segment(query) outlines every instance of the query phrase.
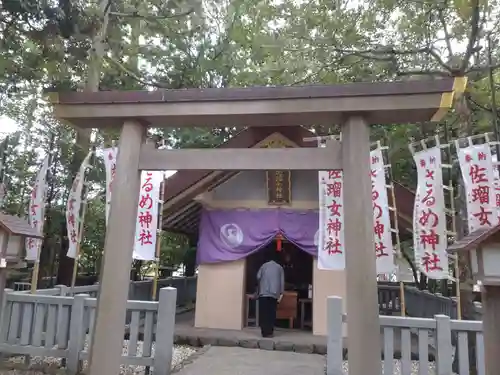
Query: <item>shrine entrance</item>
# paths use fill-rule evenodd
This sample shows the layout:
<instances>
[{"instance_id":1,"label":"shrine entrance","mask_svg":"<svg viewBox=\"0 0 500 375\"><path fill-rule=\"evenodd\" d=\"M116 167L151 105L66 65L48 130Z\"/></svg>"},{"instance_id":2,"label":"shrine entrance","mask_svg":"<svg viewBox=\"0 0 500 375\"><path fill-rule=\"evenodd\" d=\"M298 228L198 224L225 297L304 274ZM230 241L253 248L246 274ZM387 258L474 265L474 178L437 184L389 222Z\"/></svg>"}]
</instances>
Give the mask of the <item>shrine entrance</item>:
<instances>
[{"instance_id":1,"label":"shrine entrance","mask_svg":"<svg viewBox=\"0 0 500 375\"><path fill-rule=\"evenodd\" d=\"M391 124L440 120L453 103L454 92L464 92L466 78L424 81L388 82L308 86L168 90L129 92L72 92L53 95L52 100L56 117L81 128L100 128L119 127L121 131L111 207L107 230L92 345L90 349L89 368L92 375L117 374L120 364L128 289L130 261L132 256L141 170L240 170L342 170L344 190L344 245L346 249L346 304L349 324L348 333L349 370L352 375L380 374L380 332L374 247L369 156L370 150L370 124ZM328 141L325 148L295 149L256 149L238 150L224 149L156 150L153 143L145 141L148 127L165 127L175 127L198 126L301 126L341 124L342 142ZM326 295L319 307L326 318Z\"/></svg>"},{"instance_id":2,"label":"shrine entrance","mask_svg":"<svg viewBox=\"0 0 500 375\"><path fill-rule=\"evenodd\" d=\"M307 253L291 242L282 237L278 237L262 248L246 258L245 275L244 327L257 327L259 322L256 298L257 280L256 275L261 265L273 258L273 253L278 253L278 263L283 267L285 275L285 292L282 303L278 306L276 327L286 329L298 329L311 331L313 323L312 313L313 275L313 255Z\"/></svg>"}]
</instances>

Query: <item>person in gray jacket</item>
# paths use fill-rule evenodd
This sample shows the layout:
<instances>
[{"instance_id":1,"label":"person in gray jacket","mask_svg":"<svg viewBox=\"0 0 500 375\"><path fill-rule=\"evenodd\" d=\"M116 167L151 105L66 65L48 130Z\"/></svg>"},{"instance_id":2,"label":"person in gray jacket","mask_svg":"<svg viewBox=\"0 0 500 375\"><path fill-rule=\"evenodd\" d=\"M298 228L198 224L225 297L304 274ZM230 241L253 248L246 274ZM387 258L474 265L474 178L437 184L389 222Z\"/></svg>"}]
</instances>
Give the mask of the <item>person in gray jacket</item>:
<instances>
[{"instance_id":1,"label":"person in gray jacket","mask_svg":"<svg viewBox=\"0 0 500 375\"><path fill-rule=\"evenodd\" d=\"M278 262L279 258L279 254L273 251L271 254L271 259L262 265L258 271L257 275L258 291L259 315L259 320L262 337L272 337L274 333L274 327L276 318L277 304L280 302L283 295L285 283L284 282L284 272L283 268Z\"/></svg>"}]
</instances>

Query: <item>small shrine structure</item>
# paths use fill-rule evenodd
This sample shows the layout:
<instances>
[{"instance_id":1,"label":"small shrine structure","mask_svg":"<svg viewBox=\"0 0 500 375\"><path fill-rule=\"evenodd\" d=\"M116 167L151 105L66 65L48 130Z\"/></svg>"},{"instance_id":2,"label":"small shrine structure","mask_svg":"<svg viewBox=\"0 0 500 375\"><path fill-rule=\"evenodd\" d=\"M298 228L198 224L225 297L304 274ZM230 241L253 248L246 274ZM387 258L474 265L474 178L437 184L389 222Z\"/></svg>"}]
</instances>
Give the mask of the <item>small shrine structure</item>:
<instances>
[{"instance_id":1,"label":"small shrine structure","mask_svg":"<svg viewBox=\"0 0 500 375\"><path fill-rule=\"evenodd\" d=\"M26 240L42 239L43 235L39 234L38 231L30 226L27 220L16 216L0 213L0 301L2 301L4 291L6 284L8 270L27 267L24 260L26 253Z\"/></svg>"},{"instance_id":2,"label":"small shrine structure","mask_svg":"<svg viewBox=\"0 0 500 375\"><path fill-rule=\"evenodd\" d=\"M7 265L3 267L0 264L0 268L20 268L25 267L24 259L25 255L25 240L35 239L39 239L43 238L43 235L39 234L38 231L30 226L27 220L16 216L0 213L0 262Z\"/></svg>"},{"instance_id":3,"label":"small shrine structure","mask_svg":"<svg viewBox=\"0 0 500 375\"><path fill-rule=\"evenodd\" d=\"M254 170L250 171L191 171L183 170L166 179L163 224L164 230L186 234L197 247L198 279L194 327L238 330L256 323L252 295L255 290L255 276L259 267L266 259L265 251L282 251L285 264L285 280L288 290L296 292L295 304L299 320L293 328L312 328L313 334L327 335L326 298L331 295L346 297L346 271L319 270L317 266L317 246L315 242L318 226L318 172L313 170L287 171ZM302 126L272 127L249 127L241 131L217 148L238 149L281 148L317 148L316 142L304 141L316 135ZM242 248L237 246L238 238L234 237L235 243L220 242L218 249L210 239L225 234L218 232L227 224L224 220L238 220L251 215L257 219L246 228L239 223L237 229L255 236L255 247ZM399 228L402 238L411 236L414 193L400 184L394 182ZM258 212L266 212L270 215L276 215L275 222L264 222L256 217ZM294 226L286 226L291 220ZM310 296L309 285L313 289Z\"/></svg>"},{"instance_id":4,"label":"small shrine structure","mask_svg":"<svg viewBox=\"0 0 500 375\"><path fill-rule=\"evenodd\" d=\"M448 252L456 255L460 252L466 252L470 258L471 272L474 281L480 284L482 299L482 318L484 340L485 360L485 365L486 375L496 375L500 366L500 335L498 335L498 327L500 324L500 224L496 226L478 229L448 247Z\"/></svg>"}]
</instances>

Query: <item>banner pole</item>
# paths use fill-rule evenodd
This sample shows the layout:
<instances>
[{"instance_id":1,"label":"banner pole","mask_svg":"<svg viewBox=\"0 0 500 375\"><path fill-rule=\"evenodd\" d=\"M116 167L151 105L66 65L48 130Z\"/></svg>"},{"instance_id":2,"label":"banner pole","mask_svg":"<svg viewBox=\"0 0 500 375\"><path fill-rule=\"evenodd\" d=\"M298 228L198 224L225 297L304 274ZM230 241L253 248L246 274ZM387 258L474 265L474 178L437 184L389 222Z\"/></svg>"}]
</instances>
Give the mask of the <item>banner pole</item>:
<instances>
[{"instance_id":1,"label":"banner pole","mask_svg":"<svg viewBox=\"0 0 500 375\"><path fill-rule=\"evenodd\" d=\"M156 300L156 296L158 287L159 269L160 265L161 245L162 224L163 214L163 203L164 197L165 179L165 175L163 175L163 180L160 185L159 204L159 209L158 222L156 242L155 253L155 266L153 282L152 289L152 301Z\"/></svg>"},{"instance_id":2,"label":"banner pole","mask_svg":"<svg viewBox=\"0 0 500 375\"><path fill-rule=\"evenodd\" d=\"M444 128L447 147L446 153L448 160L448 164L447 166L449 170L448 187L450 204L451 226L452 234L456 240L458 233L457 234L456 218L455 195L455 189L453 183L452 173L453 169L453 163L452 158L451 145L449 141L449 134L447 125L446 123ZM454 262L455 282L455 287L457 310L457 319L461 320L462 318L461 297L460 292L461 289L460 284L460 271L459 258L458 254L455 254ZM455 145L457 153L460 146L459 142L455 141Z\"/></svg>"},{"instance_id":3,"label":"banner pole","mask_svg":"<svg viewBox=\"0 0 500 375\"><path fill-rule=\"evenodd\" d=\"M457 239L456 211L455 202L455 189L453 185L452 172L453 167L451 153L451 146L448 144L447 154L449 159L449 180L448 185L450 204L451 224L453 237ZM455 287L457 310L457 319L460 320L462 319L462 315L460 278L460 269L459 258L458 254L455 254L454 264L455 278ZM458 154L459 142L455 142L457 149Z\"/></svg>"},{"instance_id":4,"label":"banner pole","mask_svg":"<svg viewBox=\"0 0 500 375\"><path fill-rule=\"evenodd\" d=\"M391 194L392 206L394 225L394 231L396 240L396 244L395 248L396 252L396 256L400 263L404 259L402 255L401 248L401 244L399 232L399 223L397 207L393 178L392 167L389 156L389 145L387 145L385 155L387 161L388 171L388 177L390 181L389 189ZM405 285L401 278L401 273L398 264L397 269L397 275L399 284L401 317L405 317L406 315ZM377 147L381 147L380 141L376 142ZM387 137L386 137L386 141L388 144Z\"/></svg>"},{"instance_id":5,"label":"banner pole","mask_svg":"<svg viewBox=\"0 0 500 375\"><path fill-rule=\"evenodd\" d=\"M43 240L40 240L40 245L37 251L36 257L32 273L31 280L31 294L35 294L37 289L39 273L40 261L41 252L43 245ZM43 192L43 202L42 215L43 221L41 229L41 233L44 234L45 222L46 196L47 192L48 182L50 174L50 168L52 161L52 155L53 154L49 153L48 160L48 167L46 172L45 181L45 186ZM53 142L54 136L52 133L51 140L51 145Z\"/></svg>"},{"instance_id":6,"label":"banner pole","mask_svg":"<svg viewBox=\"0 0 500 375\"><path fill-rule=\"evenodd\" d=\"M32 272L31 283L31 294L35 294L37 287L39 271L40 255L42 245L41 244L39 248L37 251L37 258L35 261L34 267Z\"/></svg>"},{"instance_id":7,"label":"banner pole","mask_svg":"<svg viewBox=\"0 0 500 375\"><path fill-rule=\"evenodd\" d=\"M460 320L462 319L461 301L461 297L460 293L461 289L460 284L460 272L459 259L458 254L455 254L454 264L455 272L455 286L457 309L457 319ZM452 230L456 235L456 220L454 198L454 188L450 177L449 187L450 191L450 198L451 202L450 202Z\"/></svg>"},{"instance_id":8,"label":"banner pole","mask_svg":"<svg viewBox=\"0 0 500 375\"><path fill-rule=\"evenodd\" d=\"M391 193L391 197L393 204L393 214L395 230L396 244L396 255L400 263L404 259L402 255L400 238L399 234L397 206L396 202L394 184L392 178L392 172L391 175L391 182L390 187ZM405 287L404 283L401 278L401 273L398 265L397 273L399 281L400 298L401 312L401 316L405 317L406 315Z\"/></svg>"},{"instance_id":9,"label":"banner pole","mask_svg":"<svg viewBox=\"0 0 500 375\"><path fill-rule=\"evenodd\" d=\"M82 208L81 219L78 232L77 247L76 245L75 255L72 274L71 285L71 290L75 287L78 268L78 263L81 245L81 242L83 238L84 226L85 217L87 208L87 197L85 197L83 203Z\"/></svg>"}]
</instances>

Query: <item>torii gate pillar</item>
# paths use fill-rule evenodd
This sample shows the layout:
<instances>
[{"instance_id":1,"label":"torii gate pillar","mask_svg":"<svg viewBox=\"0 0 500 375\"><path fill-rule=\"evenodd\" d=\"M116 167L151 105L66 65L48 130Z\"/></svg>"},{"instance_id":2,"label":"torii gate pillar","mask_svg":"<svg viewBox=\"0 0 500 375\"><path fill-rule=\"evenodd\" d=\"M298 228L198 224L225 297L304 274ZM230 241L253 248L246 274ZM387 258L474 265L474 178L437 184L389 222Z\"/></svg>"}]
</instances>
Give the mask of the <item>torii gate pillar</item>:
<instances>
[{"instance_id":1,"label":"torii gate pillar","mask_svg":"<svg viewBox=\"0 0 500 375\"><path fill-rule=\"evenodd\" d=\"M376 261L374 249L372 198L369 156L370 152L370 132L368 124L362 117L351 117L342 125L342 155L344 207L344 238L346 253L346 282L348 339L347 337L349 358L357 360L349 360L349 371L353 374L381 374L381 369L380 355L381 351L377 284L376 273Z\"/></svg>"},{"instance_id":2,"label":"torii gate pillar","mask_svg":"<svg viewBox=\"0 0 500 375\"><path fill-rule=\"evenodd\" d=\"M121 365L122 345L115 345L123 340L124 326L129 289L128 287L135 232L138 201L138 193L140 189L140 181L139 160L141 145L145 138L145 127L136 121L128 120L122 127L116 164L116 174L112 185L120 187L113 190L111 201L111 209L108 221L106 237L100 275L100 290L97 302L95 323L93 330L93 342L90 347L89 374L116 374Z\"/></svg>"}]
</instances>

